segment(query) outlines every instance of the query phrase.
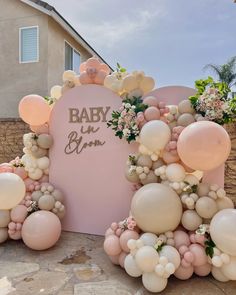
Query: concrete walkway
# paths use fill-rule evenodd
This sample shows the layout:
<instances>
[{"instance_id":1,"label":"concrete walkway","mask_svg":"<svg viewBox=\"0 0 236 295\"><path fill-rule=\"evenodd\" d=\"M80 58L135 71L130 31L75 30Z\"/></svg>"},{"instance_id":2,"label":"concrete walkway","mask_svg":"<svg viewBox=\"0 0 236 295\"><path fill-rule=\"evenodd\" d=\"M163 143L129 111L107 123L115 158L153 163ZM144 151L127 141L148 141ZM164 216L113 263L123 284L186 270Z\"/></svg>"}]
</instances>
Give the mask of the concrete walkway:
<instances>
[{"instance_id":1,"label":"concrete walkway","mask_svg":"<svg viewBox=\"0 0 236 295\"><path fill-rule=\"evenodd\" d=\"M145 295L150 293L144 290L140 279L134 279L130 277L120 268L112 265L104 253L102 247L103 241L102 237L73 233L64 232L60 240L55 247L46 251L33 251L27 248L22 242L8 241L7 243L0 245L0 278L6 276L9 282L15 290L8 293L11 295L53 295L55 294L62 295ZM187 281L180 281L174 278L170 278L168 286L161 294L176 295L195 295L202 294L206 295L211 294L218 295L223 294L232 295L236 295L236 282L219 283L210 276L205 278L194 277ZM0 289L0 295L2 294Z\"/></svg>"}]
</instances>

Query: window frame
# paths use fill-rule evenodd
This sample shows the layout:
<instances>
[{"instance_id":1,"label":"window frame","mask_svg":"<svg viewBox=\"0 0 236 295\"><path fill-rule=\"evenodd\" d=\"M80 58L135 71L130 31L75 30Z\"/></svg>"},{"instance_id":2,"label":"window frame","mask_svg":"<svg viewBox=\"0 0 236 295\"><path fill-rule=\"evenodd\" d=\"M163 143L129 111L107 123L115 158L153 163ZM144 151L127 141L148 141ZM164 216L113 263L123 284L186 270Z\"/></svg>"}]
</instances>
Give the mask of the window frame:
<instances>
[{"instance_id":1,"label":"window frame","mask_svg":"<svg viewBox=\"0 0 236 295\"><path fill-rule=\"evenodd\" d=\"M75 47L71 45L71 43L64 39L64 71L66 71L65 66L66 62L65 57L65 52L66 42L72 49L74 54L74 50L78 55L79 53L80 59L80 66L81 64L81 55L80 51L75 48ZM73 67L72 71L75 71L74 66L74 62L73 53L72 55L72 60L73 58L72 63Z\"/></svg>"},{"instance_id":2,"label":"window frame","mask_svg":"<svg viewBox=\"0 0 236 295\"><path fill-rule=\"evenodd\" d=\"M21 27L19 29L19 62L20 64L35 63L39 62L39 26L37 25L33 26L29 26ZM21 49L22 41L21 34L22 30L26 29L30 29L33 28L37 28L37 56L36 60L26 61L22 61L22 58L21 53L22 53Z\"/></svg>"}]
</instances>

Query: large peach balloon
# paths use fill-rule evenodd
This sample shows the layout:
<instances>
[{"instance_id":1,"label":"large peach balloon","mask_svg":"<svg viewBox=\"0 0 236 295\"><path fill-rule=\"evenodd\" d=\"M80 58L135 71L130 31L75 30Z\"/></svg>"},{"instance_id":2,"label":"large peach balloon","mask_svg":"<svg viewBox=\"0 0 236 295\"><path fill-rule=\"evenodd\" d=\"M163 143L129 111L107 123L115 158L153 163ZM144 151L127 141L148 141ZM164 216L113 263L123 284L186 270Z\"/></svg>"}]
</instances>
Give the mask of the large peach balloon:
<instances>
[{"instance_id":1,"label":"large peach balloon","mask_svg":"<svg viewBox=\"0 0 236 295\"><path fill-rule=\"evenodd\" d=\"M26 187L23 180L17 175L13 173L0 173L0 209L5 210L11 209L21 202L25 195Z\"/></svg>"},{"instance_id":2,"label":"large peach balloon","mask_svg":"<svg viewBox=\"0 0 236 295\"><path fill-rule=\"evenodd\" d=\"M58 240L60 236L61 232L61 224L59 219L54 213L47 211L41 210L31 214L24 222L22 228L22 238L25 244L30 248L34 250L45 250L53 246Z\"/></svg>"},{"instance_id":3,"label":"large peach balloon","mask_svg":"<svg viewBox=\"0 0 236 295\"><path fill-rule=\"evenodd\" d=\"M149 232L157 234L163 233L169 231L175 230L179 224L181 219L182 213L182 206L179 197L174 190L169 187L162 184L156 183L152 183L144 186L139 189L135 194L132 200L131 207L131 213L136 221L138 226L145 232Z\"/></svg>"},{"instance_id":4,"label":"large peach balloon","mask_svg":"<svg viewBox=\"0 0 236 295\"><path fill-rule=\"evenodd\" d=\"M19 104L19 112L21 119L30 125L37 126L41 125L45 123L49 120L51 109L43 97L37 95L31 94L33 95L29 95L22 98Z\"/></svg>"},{"instance_id":5,"label":"large peach balloon","mask_svg":"<svg viewBox=\"0 0 236 295\"><path fill-rule=\"evenodd\" d=\"M200 121L189 125L184 129L180 135L177 143L177 147L178 153L182 161L189 167L195 170L206 171L216 168L225 162L229 155L231 147L231 144L229 136L225 129L221 126L213 122L205 121Z\"/></svg>"},{"instance_id":6,"label":"large peach balloon","mask_svg":"<svg viewBox=\"0 0 236 295\"><path fill-rule=\"evenodd\" d=\"M210 234L212 239L218 248L222 251L230 255L235 256L236 256L236 209L225 209L220 211L215 215L211 221L210 226Z\"/></svg>"}]
</instances>

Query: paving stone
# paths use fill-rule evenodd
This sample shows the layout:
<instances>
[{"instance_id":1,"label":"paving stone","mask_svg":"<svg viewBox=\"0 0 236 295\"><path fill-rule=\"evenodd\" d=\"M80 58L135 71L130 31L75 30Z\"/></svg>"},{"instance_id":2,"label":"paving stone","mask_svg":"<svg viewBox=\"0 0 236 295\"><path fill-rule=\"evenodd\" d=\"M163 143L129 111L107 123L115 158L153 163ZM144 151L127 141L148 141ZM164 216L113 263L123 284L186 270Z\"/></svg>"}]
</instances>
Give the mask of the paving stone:
<instances>
[{"instance_id":1,"label":"paving stone","mask_svg":"<svg viewBox=\"0 0 236 295\"><path fill-rule=\"evenodd\" d=\"M102 270L95 264L82 264L73 269L74 272L76 276L79 280L85 281L89 281L94 279L102 275Z\"/></svg>"},{"instance_id":2,"label":"paving stone","mask_svg":"<svg viewBox=\"0 0 236 295\"><path fill-rule=\"evenodd\" d=\"M48 295L52 295L59 291L69 280L71 276L69 276L65 273L63 272L43 271L39 271L39 272L33 275L34 276L29 276L27 277L15 286L16 290L17 291L10 293L13 295L34 295L39 294Z\"/></svg>"},{"instance_id":3,"label":"paving stone","mask_svg":"<svg viewBox=\"0 0 236 295\"><path fill-rule=\"evenodd\" d=\"M35 263L14 262L11 261L0 261L0 278L5 276L9 278L13 278L17 277L31 273L35 272L39 270L39 265Z\"/></svg>"},{"instance_id":4,"label":"paving stone","mask_svg":"<svg viewBox=\"0 0 236 295\"><path fill-rule=\"evenodd\" d=\"M128 288L128 287L122 285L116 281L108 280L110 281L105 281L90 283L84 283L76 284L74 287L74 295L133 295L129 289Z\"/></svg>"}]
</instances>

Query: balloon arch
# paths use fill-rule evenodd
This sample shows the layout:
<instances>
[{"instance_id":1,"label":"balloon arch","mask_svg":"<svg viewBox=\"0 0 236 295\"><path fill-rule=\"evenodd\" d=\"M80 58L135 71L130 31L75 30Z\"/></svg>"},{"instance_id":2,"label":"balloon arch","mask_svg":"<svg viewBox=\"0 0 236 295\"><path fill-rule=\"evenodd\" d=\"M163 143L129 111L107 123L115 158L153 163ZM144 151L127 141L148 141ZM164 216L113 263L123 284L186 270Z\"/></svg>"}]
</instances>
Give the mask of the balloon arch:
<instances>
[{"instance_id":1,"label":"balloon arch","mask_svg":"<svg viewBox=\"0 0 236 295\"><path fill-rule=\"evenodd\" d=\"M236 211L230 198L227 197L223 187L224 163L229 156L231 145L229 136L221 125L231 121L230 103L226 98L228 87L211 79L196 81L197 90L186 87L174 86L154 90L155 81L140 71L129 73L118 64L116 72L110 74L109 67L95 58L90 58L80 66L80 76L72 71L66 71L63 75L63 86L57 85L52 87L50 96L44 98L38 95L27 95L19 103L19 115L30 127L33 132L23 135L24 148L22 157L0 165L0 242L4 242L9 238L17 240L22 238L26 245L35 250L44 250L54 245L60 237L61 227L61 220L65 214L65 203L68 208L64 225L65 229L97 233L104 228L104 224L93 230L92 225L85 227L89 220L81 217L82 229L71 216L79 212L72 212L76 204L62 184L60 175L72 176L79 168L69 171L56 165L57 148L61 148L56 139L59 134L63 133L63 126L58 129L53 120L58 109L70 100L69 118L65 124L83 124L80 130L82 135L99 132L106 126L102 133L108 140L91 140L81 145L82 138L69 127L68 144L62 148L65 155L75 154L83 160L88 150L92 150L88 155L94 162L99 161L98 152L103 149L110 162L121 154L127 158L124 167L126 179L131 183L128 190L127 183L119 178L122 171L116 172L116 167L111 163L105 182L112 182L114 194L114 203L111 195L106 200L99 194L91 197L95 204L101 202L103 207L110 202L110 212L102 211L103 215L107 213L104 249L112 263L119 265L132 277L142 277L143 286L151 292L161 292L166 286L171 274L184 281L194 274L205 276L211 273L215 279L224 282L236 279L236 230L234 225L236 221ZM77 108L75 101L81 94L100 97L96 102L96 97L88 98L83 108ZM93 185L89 178L89 166L81 170L86 176L88 187ZM122 199L121 193L130 194L133 189L131 200ZM109 96L116 100L113 111L109 103ZM124 185L125 190L119 191L120 182L115 181L116 176ZM89 214L81 202L78 206L85 214ZM117 154L109 158L112 151L107 148L114 149ZM99 222L99 211L93 218ZM104 99L101 106L102 97L108 95L108 100ZM114 216L123 220L112 221ZM123 153L123 149L131 153L127 155ZM125 212L130 212L128 216L123 216ZM64 118L60 112L62 123ZM73 179L71 186L77 181ZM113 138L111 132L115 133Z\"/></svg>"}]
</instances>

